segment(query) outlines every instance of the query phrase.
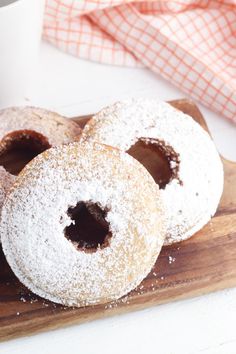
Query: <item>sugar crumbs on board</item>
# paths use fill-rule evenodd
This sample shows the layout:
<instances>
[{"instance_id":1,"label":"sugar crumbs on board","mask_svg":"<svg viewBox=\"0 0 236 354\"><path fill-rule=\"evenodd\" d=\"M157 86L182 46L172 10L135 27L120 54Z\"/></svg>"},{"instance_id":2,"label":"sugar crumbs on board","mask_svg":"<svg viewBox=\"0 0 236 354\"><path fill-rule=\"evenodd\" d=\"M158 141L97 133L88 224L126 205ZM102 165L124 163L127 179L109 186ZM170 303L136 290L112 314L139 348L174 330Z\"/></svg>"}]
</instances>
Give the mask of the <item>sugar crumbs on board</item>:
<instances>
[{"instance_id":1,"label":"sugar crumbs on board","mask_svg":"<svg viewBox=\"0 0 236 354\"><path fill-rule=\"evenodd\" d=\"M171 256L168 256L169 264L171 264L175 262L176 258Z\"/></svg>"}]
</instances>

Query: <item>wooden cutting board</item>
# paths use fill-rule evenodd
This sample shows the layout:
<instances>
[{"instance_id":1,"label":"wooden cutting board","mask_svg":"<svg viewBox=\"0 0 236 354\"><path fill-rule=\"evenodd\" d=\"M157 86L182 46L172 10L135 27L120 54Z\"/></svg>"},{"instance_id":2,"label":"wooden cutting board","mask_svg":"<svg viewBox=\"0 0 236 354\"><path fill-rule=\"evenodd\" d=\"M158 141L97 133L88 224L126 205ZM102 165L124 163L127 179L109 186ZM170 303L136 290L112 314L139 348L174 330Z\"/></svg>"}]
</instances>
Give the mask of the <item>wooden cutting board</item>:
<instances>
[{"instance_id":1,"label":"wooden cutting board","mask_svg":"<svg viewBox=\"0 0 236 354\"><path fill-rule=\"evenodd\" d=\"M76 309L68 308L46 301L32 294L17 280L7 264L2 251L0 251L0 341L57 328L68 325L94 320L102 317L114 315L141 309L163 303L195 296L226 288L236 286L236 164L223 159L225 174L225 185L222 199L215 217L199 232L189 240L169 247L164 247L152 271L139 287L123 298L115 302L109 304ZM174 106L190 115L206 129L206 124L198 108L192 103L186 100L171 101ZM82 127L88 117L74 118ZM14 159L10 163L17 163Z\"/></svg>"}]
</instances>

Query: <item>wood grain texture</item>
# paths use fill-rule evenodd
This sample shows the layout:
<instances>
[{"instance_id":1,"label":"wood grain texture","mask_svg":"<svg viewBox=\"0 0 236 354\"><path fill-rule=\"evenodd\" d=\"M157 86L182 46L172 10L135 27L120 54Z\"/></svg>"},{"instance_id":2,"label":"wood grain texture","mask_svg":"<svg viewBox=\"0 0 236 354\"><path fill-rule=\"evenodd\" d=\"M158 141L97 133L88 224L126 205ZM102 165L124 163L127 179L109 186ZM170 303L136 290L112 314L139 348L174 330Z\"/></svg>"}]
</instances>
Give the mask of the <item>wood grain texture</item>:
<instances>
[{"instance_id":1,"label":"wood grain texture","mask_svg":"<svg viewBox=\"0 0 236 354\"><path fill-rule=\"evenodd\" d=\"M225 174L225 182L224 191L220 205L214 218L200 231L188 240L172 246L164 247L152 271L137 289L118 301L108 304L77 309L67 308L44 300L32 294L17 280L7 264L2 251L0 251L0 341L73 324L141 309L154 305L195 296L221 289L236 286L236 164L223 159ZM197 107L191 102L184 100L180 100L171 102L175 107L189 114L207 130L206 124ZM82 126L88 117L76 119ZM169 261L170 255L174 261Z\"/></svg>"}]
</instances>

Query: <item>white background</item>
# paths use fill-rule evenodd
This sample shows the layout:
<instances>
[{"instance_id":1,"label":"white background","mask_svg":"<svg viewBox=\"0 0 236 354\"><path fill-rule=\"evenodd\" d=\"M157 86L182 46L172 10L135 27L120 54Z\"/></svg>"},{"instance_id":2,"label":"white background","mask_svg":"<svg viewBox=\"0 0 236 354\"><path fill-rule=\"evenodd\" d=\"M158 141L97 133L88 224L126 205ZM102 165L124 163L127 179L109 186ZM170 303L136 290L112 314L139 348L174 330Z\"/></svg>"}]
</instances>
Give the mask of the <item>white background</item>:
<instances>
[{"instance_id":1,"label":"white background","mask_svg":"<svg viewBox=\"0 0 236 354\"><path fill-rule=\"evenodd\" d=\"M192 354L196 353L227 354L236 354L236 288L196 298L150 308L146 310L58 330L10 341L0 344L0 353L8 354L17 353L49 354L100 353L129 353ZM131 97L157 97L164 100L183 98L184 94L149 71L144 69L133 69L105 66L76 59L60 52L44 43L41 48L40 63L38 79L36 87L25 100L24 104L32 104L52 109L70 117L95 112L103 106L120 99ZM218 115L199 105L206 119L217 146L222 155L229 159L236 160L236 127Z\"/></svg>"}]
</instances>

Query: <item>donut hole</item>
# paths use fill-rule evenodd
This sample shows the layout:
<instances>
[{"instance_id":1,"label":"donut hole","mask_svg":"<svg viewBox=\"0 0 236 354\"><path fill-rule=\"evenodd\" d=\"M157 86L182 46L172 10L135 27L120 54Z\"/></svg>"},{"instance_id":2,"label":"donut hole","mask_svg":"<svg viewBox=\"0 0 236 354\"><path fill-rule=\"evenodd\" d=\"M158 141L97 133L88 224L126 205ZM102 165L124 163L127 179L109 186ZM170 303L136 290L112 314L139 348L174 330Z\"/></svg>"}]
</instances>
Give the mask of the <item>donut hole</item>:
<instances>
[{"instance_id":1,"label":"donut hole","mask_svg":"<svg viewBox=\"0 0 236 354\"><path fill-rule=\"evenodd\" d=\"M104 248L109 246L111 235L109 231L109 224L106 220L107 211L102 210L99 206L100 205L89 202L80 202L74 207L70 207L67 212L72 221L71 225L65 228L65 237L72 242L77 249L87 252L96 252L98 248Z\"/></svg>"},{"instance_id":2,"label":"donut hole","mask_svg":"<svg viewBox=\"0 0 236 354\"><path fill-rule=\"evenodd\" d=\"M169 182L173 179L178 177L179 163L179 159L178 154L176 154L172 147L167 145L162 141L156 139L140 138L135 144L131 146L127 153L140 162L148 171L159 186L160 189L164 189Z\"/></svg>"},{"instance_id":3,"label":"donut hole","mask_svg":"<svg viewBox=\"0 0 236 354\"><path fill-rule=\"evenodd\" d=\"M0 164L9 172L14 175L18 175L20 171L24 168L26 164L39 154L51 147L48 141L48 139L41 134L34 131L28 130L19 130L8 134L2 140L0 144Z\"/></svg>"}]
</instances>

